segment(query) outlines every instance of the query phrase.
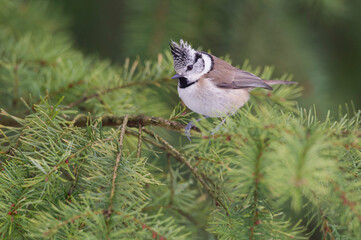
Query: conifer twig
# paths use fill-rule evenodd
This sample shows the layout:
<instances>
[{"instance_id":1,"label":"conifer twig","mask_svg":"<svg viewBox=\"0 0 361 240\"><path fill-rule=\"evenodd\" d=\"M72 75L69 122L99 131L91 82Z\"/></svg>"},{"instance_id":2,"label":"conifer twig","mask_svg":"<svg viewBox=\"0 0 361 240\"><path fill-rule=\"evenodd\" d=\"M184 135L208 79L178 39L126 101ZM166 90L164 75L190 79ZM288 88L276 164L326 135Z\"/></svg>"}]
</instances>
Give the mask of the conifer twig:
<instances>
[{"instance_id":1,"label":"conifer twig","mask_svg":"<svg viewBox=\"0 0 361 240\"><path fill-rule=\"evenodd\" d=\"M141 115L137 115L133 116L128 116L128 122L127 127L139 127L139 123L143 126L155 126L182 133L184 133L184 129L186 125L178 122L158 117L149 116ZM0 116L1 115L7 116L7 118L0 118L0 128L10 127L18 127L22 124L18 122L24 119L11 116L8 114L3 114L3 112L0 112ZM102 126L118 127L124 120L124 116L105 115L101 118ZM74 126L82 127L86 127L88 123L88 115L78 115L73 118L65 117L66 121L71 121ZM200 130L196 127L193 126L191 130L192 135L200 136Z\"/></svg>"},{"instance_id":2,"label":"conifer twig","mask_svg":"<svg viewBox=\"0 0 361 240\"><path fill-rule=\"evenodd\" d=\"M159 141L161 144L158 143L152 140L148 139L146 140L149 142L153 145L158 146L158 147L167 151L167 153L171 154L175 159L188 167L194 176L205 189L214 200L217 203L221 205L224 210L225 210L227 215L229 215L229 213L228 209L224 203L208 185L197 171L197 169L193 167L190 163L181 153L165 140L156 134L152 132L147 129L144 129L144 131Z\"/></svg>"},{"instance_id":3,"label":"conifer twig","mask_svg":"<svg viewBox=\"0 0 361 240\"><path fill-rule=\"evenodd\" d=\"M167 164L169 171L170 183L171 191L171 195L169 205L173 205L175 192L174 190L173 177L174 179L173 170L171 164L170 154L168 152L167 154Z\"/></svg>"},{"instance_id":4,"label":"conifer twig","mask_svg":"<svg viewBox=\"0 0 361 240\"><path fill-rule=\"evenodd\" d=\"M65 221L60 222L58 225L43 233L44 236L47 236L55 231L61 227L69 223L71 223L75 221L76 220L80 219L84 217L86 217L92 214L96 214L95 215L102 213L104 211L99 211L101 210L92 212L91 211L83 213L83 214L75 216Z\"/></svg>"},{"instance_id":5,"label":"conifer twig","mask_svg":"<svg viewBox=\"0 0 361 240\"><path fill-rule=\"evenodd\" d=\"M259 150L259 152L256 158L255 173L254 171L255 181L255 186L253 200L254 205L253 224L251 228L250 229L250 240L253 239L254 239L254 230L256 225L260 224L260 221L258 217L259 213L257 205L258 205L258 196L260 177L260 165L261 157L263 153L263 147L261 146Z\"/></svg>"},{"instance_id":6,"label":"conifer twig","mask_svg":"<svg viewBox=\"0 0 361 240\"><path fill-rule=\"evenodd\" d=\"M44 236L47 236L52 233L56 231L63 226L67 224L72 223L77 220L83 218L87 217L93 214L95 215L102 214L107 214L107 211L103 210L97 210L95 211L89 211L79 215L77 215L67 220L61 222L57 225L49 230L43 233ZM136 218L132 216L119 211L115 211L114 214L122 216L125 218L126 218L130 219L136 223L144 229L146 228L146 229L150 231L154 234L154 233L159 236L163 236L161 234L154 229L147 225L143 222Z\"/></svg>"},{"instance_id":7,"label":"conifer twig","mask_svg":"<svg viewBox=\"0 0 361 240\"><path fill-rule=\"evenodd\" d=\"M83 151L92 146L94 143L106 141L110 141L112 139L102 139L97 141L88 143L88 144L66 158L59 162L55 165L53 167L44 177L47 182L47 179L61 167L61 165L63 165L70 161L70 160L74 158ZM29 186L36 184L36 182L35 182L31 184L26 185ZM76 181L76 179L73 180Z\"/></svg>"},{"instance_id":8,"label":"conifer twig","mask_svg":"<svg viewBox=\"0 0 361 240\"><path fill-rule=\"evenodd\" d=\"M186 125L181 123L158 117L149 116L141 115L134 116L128 116L128 120L127 127L134 127L138 128L140 123L143 126L156 126L164 128L170 130L178 132L184 133L184 129ZM101 118L102 126L111 126L116 127L120 125L124 120L124 116L118 116L106 115ZM79 115L76 119L73 126L84 127L87 125L88 119L88 115ZM197 127L192 127L192 134L199 136L200 131Z\"/></svg>"},{"instance_id":9,"label":"conifer twig","mask_svg":"<svg viewBox=\"0 0 361 240\"><path fill-rule=\"evenodd\" d=\"M339 193L340 195L339 197L342 201L342 203L345 207L346 205L355 216L360 223L361 221L361 213L356 210L358 210L355 206L359 205L358 204L358 203L351 200L346 196L346 192L342 190L340 186L334 181L331 181L331 182L334 186L334 191Z\"/></svg>"},{"instance_id":10,"label":"conifer twig","mask_svg":"<svg viewBox=\"0 0 361 240\"><path fill-rule=\"evenodd\" d=\"M16 64L14 68L14 86L13 95L14 93L13 100L13 107L15 106L18 101L18 93L19 83L18 68L18 64Z\"/></svg>"},{"instance_id":11,"label":"conifer twig","mask_svg":"<svg viewBox=\"0 0 361 240\"><path fill-rule=\"evenodd\" d=\"M108 216L110 216L112 209L114 193L115 193L115 183L117 175L117 172L120 160L121 160L122 152L123 142L125 131L127 124L128 120L128 116L127 114L124 118L124 119L120 135L119 140L119 146L118 153L116 157L116 162L114 167L112 181L112 185L110 197L110 203L108 209Z\"/></svg>"},{"instance_id":12,"label":"conifer twig","mask_svg":"<svg viewBox=\"0 0 361 240\"><path fill-rule=\"evenodd\" d=\"M141 150L142 138L142 126L143 125L139 124L138 135L138 140L137 149L136 158L140 158L141 154Z\"/></svg>"},{"instance_id":13,"label":"conifer twig","mask_svg":"<svg viewBox=\"0 0 361 240\"><path fill-rule=\"evenodd\" d=\"M76 101L73 102L67 105L69 106L67 107L71 108L80 104L90 99L100 97L98 96L103 95L114 91L117 90L133 86L140 85L146 85L155 84L167 81L170 80L167 78L161 78L163 79L152 81L148 81L132 82L106 89L96 93L88 95L85 95Z\"/></svg>"}]
</instances>

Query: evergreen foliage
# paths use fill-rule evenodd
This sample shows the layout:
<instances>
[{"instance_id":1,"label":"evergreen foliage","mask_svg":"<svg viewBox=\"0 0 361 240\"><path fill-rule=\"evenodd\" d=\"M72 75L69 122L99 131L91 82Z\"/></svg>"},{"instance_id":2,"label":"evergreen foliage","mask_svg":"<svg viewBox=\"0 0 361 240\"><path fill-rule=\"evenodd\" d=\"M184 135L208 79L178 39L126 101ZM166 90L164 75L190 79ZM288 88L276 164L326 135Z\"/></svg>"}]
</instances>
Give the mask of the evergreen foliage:
<instances>
[{"instance_id":1,"label":"evergreen foliage","mask_svg":"<svg viewBox=\"0 0 361 240\"><path fill-rule=\"evenodd\" d=\"M319 0L269 1L240 0L185 0L181 1L173 0L116 0L76 0L56 1L73 20L71 27L78 47L87 52L96 52L103 56L122 63L126 57L155 58L161 49L167 49L169 38L177 41L181 38L190 42L194 46L202 46L205 50L210 49L217 57L231 52L233 61L238 64L242 64L245 58L249 58L253 65L265 64L276 66L275 75L279 76L284 72L292 72L305 89L303 96L298 102L305 106L316 104L318 115L325 117L329 109L336 113L339 102L353 101L356 107L361 108L361 81L356 80L361 78L358 66L361 61L361 18L358 9L361 9L361 1Z\"/></svg>"},{"instance_id":2,"label":"evergreen foliage","mask_svg":"<svg viewBox=\"0 0 361 240\"><path fill-rule=\"evenodd\" d=\"M358 239L361 234L360 176L361 144L360 111L347 108L347 113L334 120L329 115L323 120L317 119L316 111L299 108L295 99L300 96L301 88L297 86L278 86L272 93L259 88L253 91L251 101L234 116L230 117L214 137L209 132L219 123L219 119L201 120L193 131L191 144L181 133L185 123L198 116L186 112L176 96L176 82L168 78L174 73L170 53L159 54L156 61L126 60L124 66L119 67L93 57L84 56L73 48L62 17L46 1L2 0L0 4L0 98L1 102L0 123L0 236L4 239L309 239L312 235L328 239ZM271 80L273 68L253 68L246 62L241 68ZM291 76L285 75L279 79L290 80Z\"/></svg>"}]
</instances>

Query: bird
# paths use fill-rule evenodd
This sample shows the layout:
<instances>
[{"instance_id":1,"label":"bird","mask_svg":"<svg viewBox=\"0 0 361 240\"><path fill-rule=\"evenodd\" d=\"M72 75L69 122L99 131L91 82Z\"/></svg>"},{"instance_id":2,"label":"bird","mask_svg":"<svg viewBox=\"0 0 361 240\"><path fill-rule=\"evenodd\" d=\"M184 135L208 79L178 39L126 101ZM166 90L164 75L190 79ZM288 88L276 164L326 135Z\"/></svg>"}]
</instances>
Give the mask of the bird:
<instances>
[{"instance_id":1,"label":"bird","mask_svg":"<svg viewBox=\"0 0 361 240\"><path fill-rule=\"evenodd\" d=\"M178 79L178 95L186 106L192 111L202 115L206 118L211 117L224 117L222 121L212 133L212 136L225 121L225 117L235 114L249 99L251 90L255 88L263 88L269 90L274 90L270 85L277 84L287 85L292 84L296 84L297 82L274 80L264 80L253 74L235 67L223 60L209 53L195 50L187 42L180 39L179 44L171 40L169 44L174 63L174 69L176 73L171 79ZM190 129L195 125L191 120L185 128L185 134L191 142L190 133ZM199 122L202 118L195 120Z\"/></svg>"}]
</instances>

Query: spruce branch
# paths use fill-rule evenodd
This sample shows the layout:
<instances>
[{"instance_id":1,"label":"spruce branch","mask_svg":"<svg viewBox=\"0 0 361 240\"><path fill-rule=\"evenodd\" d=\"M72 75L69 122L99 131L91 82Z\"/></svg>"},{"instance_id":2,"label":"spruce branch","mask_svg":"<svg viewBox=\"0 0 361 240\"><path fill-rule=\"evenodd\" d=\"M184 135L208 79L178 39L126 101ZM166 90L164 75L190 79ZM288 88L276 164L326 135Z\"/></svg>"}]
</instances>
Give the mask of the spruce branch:
<instances>
[{"instance_id":1,"label":"spruce branch","mask_svg":"<svg viewBox=\"0 0 361 240\"><path fill-rule=\"evenodd\" d=\"M114 213L118 215L122 215L126 218L130 218L133 221L139 225L137 226L141 226L142 229L146 229L153 233L152 234L152 236L154 240L157 236L161 236L162 238L162 235L153 228L148 225L144 222L136 218L129 215L127 215L119 211L117 211ZM164 240L164 237L163 238Z\"/></svg>"},{"instance_id":2,"label":"spruce branch","mask_svg":"<svg viewBox=\"0 0 361 240\"><path fill-rule=\"evenodd\" d=\"M356 207L359 203L353 201L348 198L345 191L343 191L339 185L336 182L332 181L331 181L334 186L334 191L340 194L339 198L342 200L342 204L345 206L347 206L357 219L361 224L361 214Z\"/></svg>"},{"instance_id":3,"label":"spruce branch","mask_svg":"<svg viewBox=\"0 0 361 240\"><path fill-rule=\"evenodd\" d=\"M110 203L108 209L108 217L110 217L111 212L112 214L113 200L115 191L116 185L115 187L115 183L117 176L117 172L121 158L122 154L123 147L123 143L125 131L128 121L128 116L127 114L124 118L122 125L122 128L120 134L119 141L118 152L116 158L116 160L113 173L111 189L110 198Z\"/></svg>"},{"instance_id":4,"label":"spruce branch","mask_svg":"<svg viewBox=\"0 0 361 240\"><path fill-rule=\"evenodd\" d=\"M136 157L139 158L140 158L141 154L142 137L142 128L143 128L141 124L139 124L138 135L138 141L137 148Z\"/></svg>"},{"instance_id":5,"label":"spruce branch","mask_svg":"<svg viewBox=\"0 0 361 240\"><path fill-rule=\"evenodd\" d=\"M92 142L88 143L87 145L80 149L75 153L74 153L67 158L65 159L65 163L67 163L68 164L71 159L72 159L82 152L98 143L103 142L110 141L114 140L112 138L108 138L106 139L102 139ZM75 166L73 176L74 174L74 178L70 187L67 193L67 200L69 201L73 192L74 188L75 189L77 181L78 181L79 173L80 170L79 169L84 162L85 160L84 158L81 163L81 164Z\"/></svg>"},{"instance_id":6,"label":"spruce branch","mask_svg":"<svg viewBox=\"0 0 361 240\"><path fill-rule=\"evenodd\" d=\"M156 147L166 151L167 153L171 155L179 162L187 166L191 171L194 176L201 184L206 190L213 199L215 203L221 205L224 210L225 210L228 215L229 213L227 208L225 205L208 185L204 180L201 175L197 172L197 168L194 168L186 158L177 150L165 140L159 136L152 132L144 128L144 132L148 133L150 135L161 142L160 144L156 141L147 137L143 137L143 140L151 144ZM127 130L126 132L134 136L138 136L136 132ZM214 185L213 181L212 184Z\"/></svg>"},{"instance_id":7,"label":"spruce branch","mask_svg":"<svg viewBox=\"0 0 361 240\"><path fill-rule=\"evenodd\" d=\"M55 232L60 228L65 225L69 223L72 223L77 220L82 218L87 217L93 214L96 215L101 214L104 212L100 210L96 210L98 211L89 211L82 214L81 215L77 215L67 220L61 222L57 225L49 230L43 233L44 237L46 237L51 234Z\"/></svg>"},{"instance_id":8,"label":"spruce branch","mask_svg":"<svg viewBox=\"0 0 361 240\"><path fill-rule=\"evenodd\" d=\"M81 79L79 80L75 81L77 82L72 82L63 87L60 88L56 91L49 94L53 95L57 95L66 91L80 85L82 85L86 82L85 81Z\"/></svg>"},{"instance_id":9,"label":"spruce branch","mask_svg":"<svg viewBox=\"0 0 361 240\"><path fill-rule=\"evenodd\" d=\"M102 214L105 216L109 215L107 210L96 210L94 211L88 211L82 214L74 216L66 220L59 223L54 227L43 233L43 237L47 237L57 231L62 227L70 223L73 223L78 220L84 218L88 217L92 215L98 215ZM140 220L133 216L124 213L119 211L114 211L114 214L130 219L143 229L146 229L150 231L153 235L158 236L163 236L153 228L148 225L144 222Z\"/></svg>"},{"instance_id":10,"label":"spruce branch","mask_svg":"<svg viewBox=\"0 0 361 240\"><path fill-rule=\"evenodd\" d=\"M323 235L323 239L321 240L327 240L327 236L330 236L331 240L335 240L335 238L332 232L331 225L330 227L329 222L326 216L324 216L323 219L322 223L321 228Z\"/></svg>"},{"instance_id":11,"label":"spruce branch","mask_svg":"<svg viewBox=\"0 0 361 240\"><path fill-rule=\"evenodd\" d=\"M158 61L126 60L123 66L85 56L72 47L71 39L62 29L63 19L50 11L47 1L0 0L0 59L1 104L4 109L0 113L0 239L92 239L166 239L196 239L204 237L219 239L306 239L319 231L324 239L358 239L361 233L360 178L360 112L347 110L347 116L341 115L337 121L328 115L325 120L317 119L315 112L296 107L296 98L300 96L301 86L277 86L271 93L260 89L253 89L250 102L229 119L216 135L212 136L196 128L192 128L192 136L203 137L189 144L174 145L180 134L168 134L167 138L159 137L167 130L184 133L184 120L189 117L186 107L178 104L167 119L152 117L169 115L170 105L176 104L175 82L169 79L173 71L173 60L170 51L158 55ZM246 62L242 69L266 79L273 79L273 68L253 68ZM211 121L201 121L202 130L213 127ZM75 114L76 110L89 112L89 116ZM63 96L67 102L51 104ZM291 76L285 75L279 80L290 80ZM296 216L289 207L300 210ZM212 138L212 145L202 139ZM146 148L153 155L147 159ZM147 9L154 9L147 3Z\"/></svg>"},{"instance_id":12,"label":"spruce branch","mask_svg":"<svg viewBox=\"0 0 361 240\"><path fill-rule=\"evenodd\" d=\"M127 87L138 86L151 85L163 83L168 82L171 80L167 78L161 78L161 79L153 81L148 81L132 82L128 83L118 86L106 89L99 92L93 94L87 95L82 96L81 98L67 105L70 109L71 108L80 104L90 99L99 97L100 96L117 90L127 88Z\"/></svg>"},{"instance_id":13,"label":"spruce branch","mask_svg":"<svg viewBox=\"0 0 361 240\"><path fill-rule=\"evenodd\" d=\"M224 210L225 210L226 214L230 214L229 213L228 209L224 203L217 195L208 185L204 180L201 175L201 174L198 173L197 169L193 167L189 161L176 149L164 139L162 138L158 135L151 131L147 129L143 130L161 143L161 144L158 143L152 140L147 139L147 141L156 146L164 150L168 153L172 155L175 159L188 167L194 176L198 181L205 189L213 199L215 203L221 205Z\"/></svg>"},{"instance_id":14,"label":"spruce branch","mask_svg":"<svg viewBox=\"0 0 361 240\"><path fill-rule=\"evenodd\" d=\"M184 133L184 129L186 125L178 122L168 120L163 118L150 116L140 115L134 116L129 116L127 126L130 127L134 127L139 128L139 125L146 126L155 126L178 132ZM106 115L101 117L102 125L105 126L109 126L116 127L120 125L124 120L125 116L114 116ZM87 116L83 115L78 117L74 123L74 126L82 127L86 126L87 122ZM192 127L192 132L196 135L200 136L200 131L197 127Z\"/></svg>"},{"instance_id":15,"label":"spruce branch","mask_svg":"<svg viewBox=\"0 0 361 240\"><path fill-rule=\"evenodd\" d=\"M173 170L171 164L170 154L168 152L167 155L167 165L169 173L170 182L170 186L171 190L170 191L171 193L169 205L173 205L174 199L174 193L175 195L174 188L174 177Z\"/></svg>"},{"instance_id":16,"label":"spruce branch","mask_svg":"<svg viewBox=\"0 0 361 240\"><path fill-rule=\"evenodd\" d=\"M16 64L14 68L14 92L13 101L12 103L14 107L17 104L18 100L18 95L19 89L18 91L19 86L19 82L18 69L18 64Z\"/></svg>"},{"instance_id":17,"label":"spruce branch","mask_svg":"<svg viewBox=\"0 0 361 240\"><path fill-rule=\"evenodd\" d=\"M186 125L181 123L169 120L163 118L150 116L140 115L133 116L128 116L128 122L127 127L134 127L139 128L139 125L146 126L155 126L178 132L184 133L184 129ZM21 126L21 122L23 119L10 116L9 114L5 114L2 112L0 112L0 115L8 116L8 118L0 118L0 129L10 127L17 127ZM103 126L118 127L124 120L125 116L119 116L105 115L101 117L102 125ZM88 122L88 117L90 116L84 115L77 115L75 118L65 117L66 120L70 122L74 126L82 127L86 127ZM200 136L200 130L196 127L193 126L191 130L192 135Z\"/></svg>"}]
</instances>

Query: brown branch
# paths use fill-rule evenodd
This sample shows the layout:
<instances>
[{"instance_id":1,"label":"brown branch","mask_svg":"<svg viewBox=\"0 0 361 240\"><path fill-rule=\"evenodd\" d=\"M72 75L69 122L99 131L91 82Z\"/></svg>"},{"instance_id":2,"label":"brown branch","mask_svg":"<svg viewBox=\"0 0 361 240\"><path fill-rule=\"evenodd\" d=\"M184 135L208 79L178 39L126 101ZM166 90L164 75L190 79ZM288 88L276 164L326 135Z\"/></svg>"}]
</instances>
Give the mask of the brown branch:
<instances>
[{"instance_id":1,"label":"brown branch","mask_svg":"<svg viewBox=\"0 0 361 240\"><path fill-rule=\"evenodd\" d=\"M186 125L181 123L157 117L153 117L142 115L135 116L129 116L127 127L139 127L139 123L143 126L158 126L166 129L183 133ZM102 126L111 126L116 127L120 125L124 120L124 116L116 116L106 115L101 118ZM83 115L78 117L74 123L74 126L85 127L87 123L87 116ZM197 135L200 131L197 127L192 127L192 134Z\"/></svg>"},{"instance_id":2,"label":"brown branch","mask_svg":"<svg viewBox=\"0 0 361 240\"><path fill-rule=\"evenodd\" d=\"M163 118L141 115L134 116L129 116L127 127L139 127L139 123L143 126L156 126L164 128L170 130L178 132L184 133L184 129L187 125L177 122L168 120ZM101 118L102 126L118 127L124 120L124 116L118 116L106 115ZM17 127L22 125L13 118L0 112L0 115L8 116L10 118L0 118L0 128L13 127ZM79 115L74 118L65 117L65 119L71 122L75 126L82 127L86 127L88 122L88 116L84 115ZM200 136L200 130L193 126L191 132L193 136Z\"/></svg>"},{"instance_id":3,"label":"brown branch","mask_svg":"<svg viewBox=\"0 0 361 240\"><path fill-rule=\"evenodd\" d=\"M116 162L114 168L112 180L112 187L110 197L110 203L108 209L108 217L109 217L112 211L113 203L113 199L115 191L115 182L116 180L118 167L121 159L122 153L123 142L125 131L128 121L128 115L126 115L123 122L119 140L119 148L118 153L116 157Z\"/></svg>"},{"instance_id":4,"label":"brown branch","mask_svg":"<svg viewBox=\"0 0 361 240\"><path fill-rule=\"evenodd\" d=\"M140 85L138 86L145 85L155 84L168 81L170 80L167 78L162 78L162 79L154 81L146 81L136 82L132 82L122 85L106 89L90 95L85 95L76 101L73 102L67 105L71 108L78 105L90 99L98 97L101 95L105 94L121 89L133 86Z\"/></svg>"},{"instance_id":5,"label":"brown branch","mask_svg":"<svg viewBox=\"0 0 361 240\"><path fill-rule=\"evenodd\" d=\"M193 167L187 159L176 149L165 140L159 136L152 132L147 129L144 129L144 131L159 141L161 143L158 143L155 141L148 138L144 138L144 140L149 142L153 145L158 147L164 150L171 155L178 161L188 167L194 176L198 181L205 189L214 200L217 204L221 205L224 210L225 210L227 215L229 214L228 208L226 206L223 202L216 194L208 185L197 171L197 169Z\"/></svg>"}]
</instances>

